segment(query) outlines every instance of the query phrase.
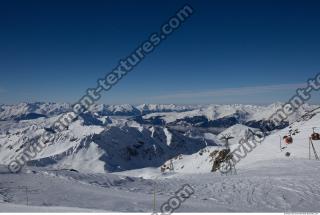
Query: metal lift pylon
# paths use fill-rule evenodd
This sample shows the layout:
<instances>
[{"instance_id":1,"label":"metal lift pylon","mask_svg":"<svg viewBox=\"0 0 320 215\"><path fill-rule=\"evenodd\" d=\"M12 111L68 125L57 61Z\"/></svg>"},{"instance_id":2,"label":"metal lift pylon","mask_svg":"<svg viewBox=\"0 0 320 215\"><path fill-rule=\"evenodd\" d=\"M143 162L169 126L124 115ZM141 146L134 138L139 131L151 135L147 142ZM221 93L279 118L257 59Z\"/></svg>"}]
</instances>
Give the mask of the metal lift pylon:
<instances>
[{"instance_id":1,"label":"metal lift pylon","mask_svg":"<svg viewBox=\"0 0 320 215\"><path fill-rule=\"evenodd\" d=\"M230 160L231 159L226 158L225 163L226 163L226 167L230 169L228 171L224 171L224 170L220 172L224 175L236 175L237 173L235 166ZM225 141L225 147L228 152L228 155L231 151L229 143L229 140L235 138L230 135L231 134L225 134L227 135L223 135L220 139Z\"/></svg>"}]
</instances>

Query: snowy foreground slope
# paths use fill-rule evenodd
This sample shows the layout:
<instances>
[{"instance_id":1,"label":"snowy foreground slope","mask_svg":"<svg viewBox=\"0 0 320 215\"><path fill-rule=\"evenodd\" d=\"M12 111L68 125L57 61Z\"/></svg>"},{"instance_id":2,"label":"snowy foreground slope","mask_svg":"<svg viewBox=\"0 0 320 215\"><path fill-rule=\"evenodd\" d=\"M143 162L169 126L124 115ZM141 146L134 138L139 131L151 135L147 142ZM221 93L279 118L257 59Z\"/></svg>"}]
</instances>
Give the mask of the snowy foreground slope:
<instances>
[{"instance_id":1,"label":"snowy foreground slope","mask_svg":"<svg viewBox=\"0 0 320 215\"><path fill-rule=\"evenodd\" d=\"M99 210L78 208L64 207L60 207L40 206L31 206L12 204L1 204L0 202L1 206L0 212L20 213L22 212L29 213L72 213L76 212L81 213L104 213L108 211L103 211Z\"/></svg>"},{"instance_id":2,"label":"snowy foreground slope","mask_svg":"<svg viewBox=\"0 0 320 215\"><path fill-rule=\"evenodd\" d=\"M45 165L41 167L27 167L17 174L10 173L5 166L0 166L0 211L30 211L37 210L55 212L65 211L70 212L106 211L113 212L152 212L154 185L156 183L156 200L157 210L185 184L192 186L195 193L181 205L177 212L320 212L320 162L312 157L309 161L308 138L312 132L312 127L320 127L320 110L312 112L310 119L300 120L281 130L275 130L259 145L236 165L237 175L222 175L218 172L211 173L212 162L209 155L212 151L223 148L223 144L219 138L224 134L230 134L236 137L230 142L232 150L237 148L238 142L246 133L250 127L239 124L231 126L218 135L207 132L201 133L188 131L182 135L165 127L141 125L126 119L113 120L111 128L116 130L105 130L96 125L85 126L81 120L74 123L66 133L61 134L55 143L51 145L43 155L47 157L58 150L64 155L65 147L72 149L54 165ZM113 152L108 148L103 148L103 143L93 139L95 144L83 140L98 134L107 142L124 135L123 141L129 137L138 138L145 142L151 141L156 147L166 149L163 153L155 154L161 158L165 159L165 154L175 149L183 150L182 143L191 144L194 140L202 147L196 151L190 144L189 152L173 158L174 171L161 174L160 167L156 165L143 168L129 168L123 171L105 172L104 162L110 163L116 161L125 166L122 159L118 160L98 159L100 153ZM0 139L6 143L20 146L24 136L36 135L48 122L40 117L37 122L38 127L33 131L25 130L27 126L22 124L34 123L34 120L21 122L14 125L14 129L5 122L2 127L10 126L10 137L3 135ZM293 144L288 145L281 152L279 144L280 138L288 134L289 129L298 130L293 137ZM80 172L63 169L68 164L72 164ZM314 141L315 148L320 156L320 141ZM142 157L127 161L138 162ZM291 153L289 157L285 156L287 152ZM125 137L125 131L130 135ZM90 167L95 171L89 172ZM125 145L130 143L120 143ZM95 148L90 148L92 144Z\"/></svg>"},{"instance_id":3,"label":"snowy foreground slope","mask_svg":"<svg viewBox=\"0 0 320 215\"><path fill-rule=\"evenodd\" d=\"M86 174L58 171L60 172L38 170L29 173L11 174L0 173L0 179L1 183L0 196L1 201L10 203L1 203L0 211L29 211L24 207L12 208L12 204L26 204L25 192L16 188L27 186L29 191L29 205L48 206L48 210L53 210L56 205L60 208L54 211L79 211L79 208L94 209L110 211L135 212L151 212L153 200L153 185L155 181L157 189L156 194L158 209L160 211L160 205L174 195L174 191L178 190L182 185L187 183L194 188L195 192L177 211L184 212L253 212L316 211L320 211L320 185L319 172L320 168L318 162L306 160L273 160L275 161L259 162L247 169L238 170L238 175L230 176L222 176L218 174L207 173L191 174L175 174L167 177L162 176L155 180L121 176L117 177L111 174Z\"/></svg>"}]
</instances>

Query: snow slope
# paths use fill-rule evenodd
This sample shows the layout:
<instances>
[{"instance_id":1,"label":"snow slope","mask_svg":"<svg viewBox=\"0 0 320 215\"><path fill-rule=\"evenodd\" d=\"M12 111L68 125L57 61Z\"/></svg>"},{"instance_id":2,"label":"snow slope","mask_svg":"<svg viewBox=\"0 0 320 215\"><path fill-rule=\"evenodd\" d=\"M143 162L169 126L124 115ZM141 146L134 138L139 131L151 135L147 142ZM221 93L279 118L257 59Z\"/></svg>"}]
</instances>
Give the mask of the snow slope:
<instances>
[{"instance_id":1,"label":"snow slope","mask_svg":"<svg viewBox=\"0 0 320 215\"><path fill-rule=\"evenodd\" d=\"M257 145L247 156L241 159L239 163L235 164L237 169L244 169L249 168L259 162L263 165L263 162L272 161L276 159L280 162L295 161L297 160L303 162L309 159L309 138L312 132L312 127L317 127L317 131L320 132L320 108L308 114L310 115L314 115L311 119L301 120L293 123L288 127L282 130L274 131L264 139L262 143ZM217 136L209 133L205 134L205 139L210 139L218 144L215 146L208 146L197 152L191 155L183 155L176 157L173 161L175 172L180 173L210 173L213 162L209 154L216 150L220 150L224 148L224 142L220 138L224 135L229 134L235 138L229 141L231 150L240 155L244 155L244 150L241 148L239 142L241 139L246 137L248 130L256 131L256 130L243 125L237 124L227 129L218 135ZM136 176L151 177L160 173L160 167L156 171L149 168L145 169L133 171L129 173ZM282 137L289 134L289 130L298 131L293 136L293 144L286 145L283 141ZM319 157L320 155L320 141L314 141L314 146ZM280 148L280 137L282 146L285 147L281 152ZM285 156L287 152L291 153L289 157ZM311 159L315 159L312 151ZM240 147L240 151L235 150Z\"/></svg>"},{"instance_id":2,"label":"snow slope","mask_svg":"<svg viewBox=\"0 0 320 215\"><path fill-rule=\"evenodd\" d=\"M192 186L195 192L189 199L185 201L177 211L182 212L320 212L320 166L318 160L309 160L308 139L314 127L319 127L320 117L320 110L316 110L303 119L293 123L290 128L275 131L236 165L237 175L224 176L218 172L210 173L212 164L209 154L213 151L225 147L218 136L211 133L200 134L188 132L181 136L167 127L142 125L126 119L116 119L109 125L85 125L80 119L74 122L66 133L62 133L42 156L54 155L56 151L64 153L67 147L71 150L59 159L57 164L43 167L29 167L17 174L11 174L4 166L0 167L0 211L46 210L55 212L62 211L98 211L102 210L114 212L152 212L154 186L156 189L156 208L159 212L161 204L173 196L175 192L185 184ZM177 154L173 159L174 171L162 174L159 167L150 167L130 169L114 173L98 173L100 168L105 169L105 163L98 164L103 161L110 165L119 158L117 146L138 146L136 140L142 141L151 148L139 148L155 150L154 146L170 147L176 153L183 149L187 151L183 146L187 145L193 147L198 144L202 145L191 153ZM5 142L5 148L8 142L21 147L22 138L27 136L31 139L48 123L48 119L40 118L13 124L2 123L1 128L5 131L10 130L10 135L2 134L0 140ZM288 133L289 129L298 130L293 137L295 142L280 152L279 142L280 138ZM234 136L238 139L244 136L249 128L243 125L235 125L222 132ZM122 166L141 163L142 149L137 159L133 157L126 163L116 163ZM316 151L320 152L320 141L315 142ZM26 186L28 190L28 202L31 207L26 206ZM62 168L72 168L81 170L81 172L67 170ZM240 145L235 142L230 145L234 149ZM290 157L285 156L285 152L290 152ZM98 168L92 172L85 170ZM70 138L79 138L72 142ZM37 127L32 126L36 121ZM212 145L206 143L217 143Z\"/></svg>"},{"instance_id":3,"label":"snow slope","mask_svg":"<svg viewBox=\"0 0 320 215\"><path fill-rule=\"evenodd\" d=\"M100 173L126 170L140 168L150 166L160 166L168 159L181 153L187 154L191 154L196 152L207 145L215 145L213 141L205 141L200 136L192 137L165 127L157 126L141 125L134 121L124 118L111 117L111 122L105 124L93 115L88 113L81 116L69 125L68 129L61 132L56 133L55 139L29 162L29 165L44 166L55 166L55 168L72 168L80 171ZM1 122L0 127L4 132L0 137L0 164L7 164L26 149L32 148L38 143L38 139L53 122L58 119L59 115L52 117L35 119L16 122Z\"/></svg>"},{"instance_id":4,"label":"snow slope","mask_svg":"<svg viewBox=\"0 0 320 215\"><path fill-rule=\"evenodd\" d=\"M243 167L253 164L258 161L261 161L277 159L289 160L300 159L309 159L309 138L313 131L312 128L317 126L317 132L320 132L320 108L310 113L316 114L311 119L303 120L293 123L288 127L272 134L266 137L264 141L259 145L251 152L249 153L247 157L240 162L238 166ZM293 143L287 145L281 140L283 146L286 147L283 151L280 151L280 140L284 136L289 134L290 128L293 131L297 129L299 132L292 136L293 138ZM320 156L320 141L314 141L314 147ZM290 157L286 157L285 153L290 152Z\"/></svg>"},{"instance_id":5,"label":"snow slope","mask_svg":"<svg viewBox=\"0 0 320 215\"><path fill-rule=\"evenodd\" d=\"M57 212L62 211L67 207L66 211L75 211L102 210L118 212L152 212L154 183L156 188L156 210L160 211L161 204L168 200L179 189L186 183L194 188L194 194L181 205L177 212L320 212L320 206L320 167L318 161L300 160L270 160L262 162L257 162L248 168L239 170L237 175L223 176L217 173L180 174L176 173L160 175L153 180L134 177L120 176L112 174L87 174L60 170L56 171L39 169L32 169L28 172L16 174L7 174L3 172L0 175L0 195L4 196L5 202L1 204L1 211L24 211L26 207L21 205L14 208L12 204L26 205L26 199L24 190L14 189L28 187L29 205L35 206L48 207L48 210Z\"/></svg>"},{"instance_id":6,"label":"snow slope","mask_svg":"<svg viewBox=\"0 0 320 215\"><path fill-rule=\"evenodd\" d=\"M10 213L17 213L21 212L26 213L76 213L74 212L83 213L105 213L108 211L104 211L95 209L88 209L72 207L60 207L54 206L56 207L48 206L31 206L15 204L5 203L0 203L0 212L3 213L3 212Z\"/></svg>"},{"instance_id":7,"label":"snow slope","mask_svg":"<svg viewBox=\"0 0 320 215\"><path fill-rule=\"evenodd\" d=\"M250 130L254 132L258 130L258 129L251 128L247 126L241 124L237 124L235 125L230 127L226 129L217 136L220 140L223 136L227 136L229 135L234 138L229 140L229 145L237 145L241 139L247 136Z\"/></svg>"}]
</instances>

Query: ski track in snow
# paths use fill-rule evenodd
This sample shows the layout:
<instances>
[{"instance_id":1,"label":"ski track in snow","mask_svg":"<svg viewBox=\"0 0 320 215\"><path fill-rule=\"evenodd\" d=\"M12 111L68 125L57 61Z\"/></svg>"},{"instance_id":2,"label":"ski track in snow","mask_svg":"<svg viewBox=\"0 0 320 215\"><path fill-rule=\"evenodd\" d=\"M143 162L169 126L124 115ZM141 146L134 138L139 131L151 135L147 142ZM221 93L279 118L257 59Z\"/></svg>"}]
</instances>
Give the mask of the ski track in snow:
<instances>
[{"instance_id":1,"label":"ski track in snow","mask_svg":"<svg viewBox=\"0 0 320 215\"><path fill-rule=\"evenodd\" d=\"M33 169L27 173L13 174L2 172L0 176L0 195L6 202L25 205L26 200L24 187L28 187L29 204L35 206L43 206L77 208L124 212L152 212L154 182L156 183L157 203L158 207L172 196L184 184L189 184L194 188L195 192L190 199L186 200L178 211L183 212L254 212L258 211L269 212L300 211L319 211L320 193L320 168L317 161L302 160L292 161L281 161L283 166L275 168L273 162L264 162L264 168L255 167L250 169L239 170L238 175L228 176L222 176L218 173L180 174L173 174L159 176L156 180L122 176L114 174L86 174L67 171L58 171ZM303 162L303 167L296 171L294 167ZM285 165L285 171L282 170Z\"/></svg>"}]
</instances>

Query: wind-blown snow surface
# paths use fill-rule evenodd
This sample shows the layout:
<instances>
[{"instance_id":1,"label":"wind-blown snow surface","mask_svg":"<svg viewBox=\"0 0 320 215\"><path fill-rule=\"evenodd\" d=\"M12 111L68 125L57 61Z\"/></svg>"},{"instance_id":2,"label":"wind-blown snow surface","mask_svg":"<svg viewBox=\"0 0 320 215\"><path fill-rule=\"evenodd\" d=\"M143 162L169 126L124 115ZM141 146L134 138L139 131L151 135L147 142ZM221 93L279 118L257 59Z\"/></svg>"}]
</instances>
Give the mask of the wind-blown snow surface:
<instances>
[{"instance_id":1,"label":"wind-blown snow surface","mask_svg":"<svg viewBox=\"0 0 320 215\"><path fill-rule=\"evenodd\" d=\"M17 174L10 173L5 166L0 167L0 211L29 211L46 208L50 211L79 211L96 210L120 212L152 212L154 183L156 187L157 209L185 184L191 185L194 189L195 193L181 205L177 212L320 212L320 163L312 157L312 161L308 159L308 139L314 127L320 127L320 114L317 110L310 114L310 119L301 120L284 129L274 131L259 145L236 165L237 175L224 176L217 172L211 173L212 162L209 155L212 151L225 147L220 139L223 134L229 134L236 137L230 141L231 149L236 149L238 142L246 133L250 127L240 124L230 126L218 135L208 132L187 127L182 131L173 129L169 126L160 126L149 124L141 124L126 117L105 116L95 112L91 115L81 116L69 126L69 130L59 133L54 142L37 157L33 164L43 167L27 167ZM1 122L0 151L1 162L5 164L10 160L11 152L24 150L22 145L32 144L38 137L59 115L48 116L14 122L8 120ZM288 133L289 129L296 130L293 143L280 152L279 139ZM175 171L162 174L159 165L172 158ZM248 115L240 115L246 120L272 114L267 109L258 117L258 107ZM219 110L218 116L210 115L210 117L224 117L234 113L232 105L225 110L216 108L210 110ZM315 147L320 155L320 141L314 141ZM162 116L175 115L171 112L164 112ZM26 187L27 188L29 208L26 204ZM285 156L285 152L290 152L290 157ZM243 109L250 113L250 108ZM190 110L183 113L188 115ZM199 113L199 110L191 110L195 112Z\"/></svg>"},{"instance_id":2,"label":"wind-blown snow surface","mask_svg":"<svg viewBox=\"0 0 320 215\"><path fill-rule=\"evenodd\" d=\"M38 206L49 206L49 211L53 207L69 207L64 211L80 211L76 208L95 209L122 212L151 212L153 201L153 187L156 182L157 210L161 210L159 206L173 196L175 191L187 183L194 188L195 193L176 211L183 212L278 212L290 211L294 212L319 211L320 192L319 163L315 161L303 160L275 160L264 162L258 162L246 169L239 170L238 175L230 176L222 176L218 174L207 173L191 174L174 174L167 176L161 176L154 180L133 177L117 176L113 174L88 174L63 171L33 170L27 173L12 174L0 173L0 194L3 203L0 203L0 212L11 211L12 203L26 205L26 199L24 191L15 188L28 187L28 197L29 205ZM16 207L15 211L26 211L25 207Z\"/></svg>"},{"instance_id":3,"label":"wind-blown snow surface","mask_svg":"<svg viewBox=\"0 0 320 215\"><path fill-rule=\"evenodd\" d=\"M26 213L70 213L74 212L83 213L105 213L109 211L104 211L100 210L79 208L70 207L66 207L38 206L31 206L12 204L9 203L5 204L1 204L0 202L0 212L4 212L17 213L21 212Z\"/></svg>"}]
</instances>

